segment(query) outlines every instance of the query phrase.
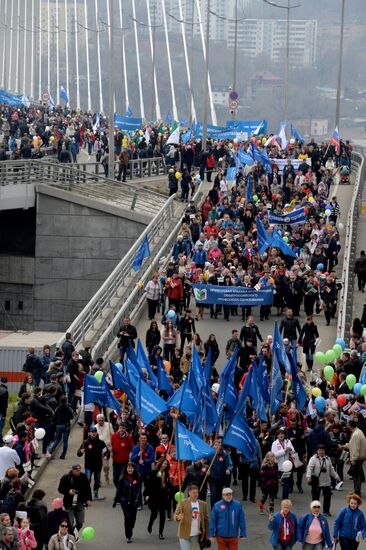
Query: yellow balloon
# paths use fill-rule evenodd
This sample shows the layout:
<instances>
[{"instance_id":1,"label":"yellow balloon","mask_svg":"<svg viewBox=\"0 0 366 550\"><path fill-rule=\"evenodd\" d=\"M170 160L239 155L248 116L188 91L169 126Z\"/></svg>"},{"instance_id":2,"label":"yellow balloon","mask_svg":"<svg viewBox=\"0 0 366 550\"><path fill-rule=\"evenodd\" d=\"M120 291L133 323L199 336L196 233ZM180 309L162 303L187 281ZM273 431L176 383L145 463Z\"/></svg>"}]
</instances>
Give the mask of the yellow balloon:
<instances>
[{"instance_id":1,"label":"yellow balloon","mask_svg":"<svg viewBox=\"0 0 366 550\"><path fill-rule=\"evenodd\" d=\"M315 397L320 397L322 392L321 393L321 389L317 387L314 387L312 390L312 395Z\"/></svg>"}]
</instances>

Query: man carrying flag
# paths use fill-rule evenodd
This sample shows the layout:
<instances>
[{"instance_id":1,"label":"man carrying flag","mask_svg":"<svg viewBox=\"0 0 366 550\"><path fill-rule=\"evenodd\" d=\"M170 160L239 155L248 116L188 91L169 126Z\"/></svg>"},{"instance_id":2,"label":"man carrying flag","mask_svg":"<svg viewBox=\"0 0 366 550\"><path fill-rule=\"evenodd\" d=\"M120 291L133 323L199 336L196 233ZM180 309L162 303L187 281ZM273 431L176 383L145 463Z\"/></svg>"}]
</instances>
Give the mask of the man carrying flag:
<instances>
[{"instance_id":1,"label":"man carrying flag","mask_svg":"<svg viewBox=\"0 0 366 550\"><path fill-rule=\"evenodd\" d=\"M199 499L199 489L197 485L189 485L188 492L189 497L183 501L180 501L176 509L174 517L175 521L179 522L178 535L181 548L185 550L191 550L199 549L201 544L203 545L208 538L209 519L209 515L207 503Z\"/></svg>"}]
</instances>

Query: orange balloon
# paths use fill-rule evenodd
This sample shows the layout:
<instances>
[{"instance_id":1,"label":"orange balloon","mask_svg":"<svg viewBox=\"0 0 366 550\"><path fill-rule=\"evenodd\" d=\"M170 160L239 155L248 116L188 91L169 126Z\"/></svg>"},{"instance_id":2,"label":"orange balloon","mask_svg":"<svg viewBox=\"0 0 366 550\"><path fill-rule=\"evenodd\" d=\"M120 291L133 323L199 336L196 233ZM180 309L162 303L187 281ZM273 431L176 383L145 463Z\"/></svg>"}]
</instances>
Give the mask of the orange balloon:
<instances>
[{"instance_id":1,"label":"orange balloon","mask_svg":"<svg viewBox=\"0 0 366 550\"><path fill-rule=\"evenodd\" d=\"M171 363L168 361L163 361L164 367L167 373L170 373L171 367Z\"/></svg>"}]
</instances>

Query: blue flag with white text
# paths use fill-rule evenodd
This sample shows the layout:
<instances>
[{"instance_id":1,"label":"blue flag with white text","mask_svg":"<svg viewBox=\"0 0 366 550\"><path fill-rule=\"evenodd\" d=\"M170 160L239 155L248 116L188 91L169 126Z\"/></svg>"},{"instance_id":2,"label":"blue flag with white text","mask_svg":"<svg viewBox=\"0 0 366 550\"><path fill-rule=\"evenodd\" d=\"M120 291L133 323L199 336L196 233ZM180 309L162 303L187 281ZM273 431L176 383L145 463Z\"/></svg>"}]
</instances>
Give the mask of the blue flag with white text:
<instances>
[{"instance_id":1,"label":"blue flag with white text","mask_svg":"<svg viewBox=\"0 0 366 550\"><path fill-rule=\"evenodd\" d=\"M165 401L149 386L140 378L137 385L136 392L136 401L135 412L145 424L149 424L159 416L167 411L167 405Z\"/></svg>"},{"instance_id":2,"label":"blue flag with white text","mask_svg":"<svg viewBox=\"0 0 366 550\"><path fill-rule=\"evenodd\" d=\"M177 419L176 424L175 440L176 448L176 460L188 460L193 462L213 456L215 453L215 449L211 447L200 438L191 432L181 423Z\"/></svg>"},{"instance_id":3,"label":"blue flag with white text","mask_svg":"<svg viewBox=\"0 0 366 550\"><path fill-rule=\"evenodd\" d=\"M113 394L109 386L108 385L105 375L104 374L101 383L101 385L104 390L105 395L104 398L104 406L113 410L117 412L121 412L121 405L120 403Z\"/></svg>"},{"instance_id":4,"label":"blue flag with white text","mask_svg":"<svg viewBox=\"0 0 366 550\"><path fill-rule=\"evenodd\" d=\"M270 398L270 413L275 415L275 413L283 401L283 380L281 372L279 366L276 353L273 358L272 377L272 384Z\"/></svg>"},{"instance_id":5,"label":"blue flag with white text","mask_svg":"<svg viewBox=\"0 0 366 550\"><path fill-rule=\"evenodd\" d=\"M135 405L135 393L128 380L124 373L119 370L115 364L110 361L110 370L112 378L114 388L123 391L127 396L134 407Z\"/></svg>"},{"instance_id":6,"label":"blue flag with white text","mask_svg":"<svg viewBox=\"0 0 366 550\"><path fill-rule=\"evenodd\" d=\"M141 367L145 368L148 374L148 377L152 387L155 388L157 387L157 378L155 374L152 369L151 365L147 357L140 339L138 339L137 342L137 360Z\"/></svg>"},{"instance_id":7,"label":"blue flag with white text","mask_svg":"<svg viewBox=\"0 0 366 550\"><path fill-rule=\"evenodd\" d=\"M161 357L157 357L158 377L157 375L158 383L158 390L162 390L167 392L168 396L171 396L173 393L173 389L171 383L170 383L168 375L164 367L163 361L162 361Z\"/></svg>"},{"instance_id":8,"label":"blue flag with white text","mask_svg":"<svg viewBox=\"0 0 366 550\"><path fill-rule=\"evenodd\" d=\"M84 403L85 405L99 401L98 402L104 405L105 393L104 389L95 377L90 375L86 374L84 380Z\"/></svg>"},{"instance_id":9,"label":"blue flag with white text","mask_svg":"<svg viewBox=\"0 0 366 550\"><path fill-rule=\"evenodd\" d=\"M291 388L294 395L295 401L301 412L302 412L305 406L307 400L307 396L305 390L301 381L298 374L297 363L297 355L296 348L294 348L292 356L288 357L291 365L292 379L292 384Z\"/></svg>"},{"instance_id":10,"label":"blue flag with white text","mask_svg":"<svg viewBox=\"0 0 366 550\"><path fill-rule=\"evenodd\" d=\"M256 449L257 445L256 438L244 419L240 418L236 413L230 424L222 441L223 446L224 445L232 446L242 452L248 461L252 461L256 453Z\"/></svg>"},{"instance_id":11,"label":"blue flag with white text","mask_svg":"<svg viewBox=\"0 0 366 550\"><path fill-rule=\"evenodd\" d=\"M199 403L195 396L194 391L192 390L189 377L186 377L183 383L179 388L169 399L167 403L168 407L173 407L179 410L187 416L195 415L198 411L199 407Z\"/></svg>"}]
</instances>

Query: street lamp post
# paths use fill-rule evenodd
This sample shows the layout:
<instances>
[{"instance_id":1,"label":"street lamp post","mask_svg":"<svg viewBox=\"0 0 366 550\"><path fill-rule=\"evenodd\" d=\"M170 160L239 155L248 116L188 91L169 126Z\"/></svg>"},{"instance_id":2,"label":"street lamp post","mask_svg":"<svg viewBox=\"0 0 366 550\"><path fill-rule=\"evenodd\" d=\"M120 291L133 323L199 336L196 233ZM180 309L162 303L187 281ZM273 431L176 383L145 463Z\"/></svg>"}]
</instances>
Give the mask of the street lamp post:
<instances>
[{"instance_id":1,"label":"street lamp post","mask_svg":"<svg viewBox=\"0 0 366 550\"><path fill-rule=\"evenodd\" d=\"M205 50L205 62L204 85L204 106L203 115L202 138L202 151L206 151L207 141L207 131L208 109L208 99L209 87L208 83L209 73L209 44L210 22L210 8L211 0L207 0L207 16L206 27Z\"/></svg>"},{"instance_id":2,"label":"street lamp post","mask_svg":"<svg viewBox=\"0 0 366 550\"><path fill-rule=\"evenodd\" d=\"M343 47L344 29L345 7L345 0L342 0L341 17L340 36L339 55L338 70L337 87L336 104L336 108L335 125L339 130L340 122L340 113L341 91L342 75L343 53Z\"/></svg>"}]
</instances>

